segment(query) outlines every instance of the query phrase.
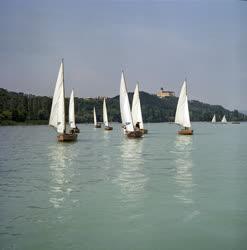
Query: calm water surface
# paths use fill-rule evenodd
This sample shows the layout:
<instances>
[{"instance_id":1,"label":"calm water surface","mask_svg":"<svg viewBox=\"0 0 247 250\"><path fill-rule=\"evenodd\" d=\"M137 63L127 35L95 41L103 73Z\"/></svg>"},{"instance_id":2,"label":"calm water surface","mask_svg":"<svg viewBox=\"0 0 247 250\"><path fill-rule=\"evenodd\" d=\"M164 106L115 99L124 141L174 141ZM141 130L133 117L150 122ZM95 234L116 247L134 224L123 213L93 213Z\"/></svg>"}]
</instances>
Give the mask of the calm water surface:
<instances>
[{"instance_id":1,"label":"calm water surface","mask_svg":"<svg viewBox=\"0 0 247 250\"><path fill-rule=\"evenodd\" d=\"M123 137L119 124L115 124L113 132L100 129L94 129L92 125L79 125L81 132L76 143L67 144L57 143L55 131L47 126L32 126L0 127L0 249L56 249L125 250L200 249L247 249L247 123L222 125L215 125L204 123L193 123L195 133L193 137L176 136L177 127L172 124L147 124L150 133L142 139L133 140Z\"/></svg>"}]
</instances>

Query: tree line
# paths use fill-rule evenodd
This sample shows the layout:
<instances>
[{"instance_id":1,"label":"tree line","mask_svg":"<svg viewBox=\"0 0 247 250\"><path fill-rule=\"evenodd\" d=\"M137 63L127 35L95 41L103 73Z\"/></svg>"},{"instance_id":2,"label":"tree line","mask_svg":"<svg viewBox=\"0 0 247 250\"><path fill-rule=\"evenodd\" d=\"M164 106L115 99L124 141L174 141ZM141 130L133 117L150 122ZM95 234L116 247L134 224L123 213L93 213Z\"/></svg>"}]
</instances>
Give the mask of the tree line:
<instances>
[{"instance_id":1,"label":"tree line","mask_svg":"<svg viewBox=\"0 0 247 250\"><path fill-rule=\"evenodd\" d=\"M38 124L47 124L49 119L50 112L52 101L52 97L42 96L37 96L28 94L13 92L0 88L0 124L3 125L23 123ZM145 92L140 92L140 97L141 101L143 118L144 122L173 122L175 116L177 101L178 101L177 97L172 97L160 98L155 95L149 94ZM193 100L189 102L190 116L192 121L210 121L215 113L218 121L225 115L228 121L247 121L247 116L238 112L238 110L231 111L226 109L219 105L212 105ZM93 107L97 108L96 109L98 121L102 121L103 117L102 110L103 98L89 98L85 99L75 97L75 114L77 123L93 123ZM115 97L107 99L108 115L109 121L116 122L121 122L121 119L119 105L119 96L115 96ZM67 97L65 101L66 115L67 120L69 100ZM130 102L132 103L133 93L129 93Z\"/></svg>"}]
</instances>

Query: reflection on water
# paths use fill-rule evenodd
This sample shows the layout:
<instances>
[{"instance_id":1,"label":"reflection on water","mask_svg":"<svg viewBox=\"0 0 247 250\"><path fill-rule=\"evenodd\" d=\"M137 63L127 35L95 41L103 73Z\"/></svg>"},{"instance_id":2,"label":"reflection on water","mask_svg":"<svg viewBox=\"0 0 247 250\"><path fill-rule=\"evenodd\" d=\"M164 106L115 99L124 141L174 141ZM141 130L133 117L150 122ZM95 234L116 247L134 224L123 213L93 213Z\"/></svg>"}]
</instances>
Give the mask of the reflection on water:
<instances>
[{"instance_id":1,"label":"reflection on water","mask_svg":"<svg viewBox=\"0 0 247 250\"><path fill-rule=\"evenodd\" d=\"M143 139L138 140L125 138L122 142L120 149L121 151L120 156L121 162L121 166L119 170L120 171L117 180L118 185L120 185L121 192L124 196L125 201L136 201L142 198L145 192L145 187L148 177L145 176L143 166L144 168L144 161L142 153L143 147Z\"/></svg>"},{"instance_id":2,"label":"reflection on water","mask_svg":"<svg viewBox=\"0 0 247 250\"><path fill-rule=\"evenodd\" d=\"M72 161L77 151L71 149L72 144L66 144L58 143L49 147L48 161L51 174L50 187L49 185L50 191L50 196L49 200L52 205L56 208L62 207L64 202L66 198L70 193L73 189L73 184L72 180L74 173L72 166Z\"/></svg>"},{"instance_id":3,"label":"reflection on water","mask_svg":"<svg viewBox=\"0 0 247 250\"><path fill-rule=\"evenodd\" d=\"M192 169L193 165L191 153L193 144L192 137L190 136L179 136L179 134L176 138L174 146L175 150L173 152L175 155L175 164L176 172L175 177L174 177L178 187L178 191L176 195L174 196L184 203L193 203L192 195L192 190L194 185L193 182Z\"/></svg>"}]
</instances>

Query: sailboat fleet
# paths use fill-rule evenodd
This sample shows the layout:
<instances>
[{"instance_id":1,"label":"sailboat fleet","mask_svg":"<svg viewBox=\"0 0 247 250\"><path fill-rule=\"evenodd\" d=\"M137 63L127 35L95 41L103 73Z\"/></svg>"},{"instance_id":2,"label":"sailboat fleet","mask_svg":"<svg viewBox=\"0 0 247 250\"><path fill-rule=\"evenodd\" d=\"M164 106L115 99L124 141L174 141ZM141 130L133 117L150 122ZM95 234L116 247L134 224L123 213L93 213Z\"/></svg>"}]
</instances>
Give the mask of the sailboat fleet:
<instances>
[{"instance_id":1,"label":"sailboat fleet","mask_svg":"<svg viewBox=\"0 0 247 250\"><path fill-rule=\"evenodd\" d=\"M212 119L211 123L216 124L227 124L227 120L225 116L225 114L223 117L221 121L219 122L216 121L216 116L215 113Z\"/></svg>"},{"instance_id":2,"label":"sailboat fleet","mask_svg":"<svg viewBox=\"0 0 247 250\"><path fill-rule=\"evenodd\" d=\"M74 105L74 90L72 90L69 103L69 112L68 116L69 120L69 128L66 127L65 112L65 99L64 76L64 62L62 61L59 70L54 92L50 114L49 125L55 128L57 132L57 138L59 142L75 141L80 131L76 126ZM148 133L148 130L144 128L140 98L139 93L139 83L136 84L133 96L132 107L130 108L129 98L124 73L122 70L120 84L120 92L119 99L123 133L129 138L139 138ZM185 78L182 86L178 100L175 117L175 123L182 127L178 132L179 135L193 135L188 104L187 81ZM104 97L103 104L103 120L104 128L106 131L110 131L114 128L109 125L106 101ZM97 120L96 108L94 106L93 111L94 124L95 128L101 128L101 124ZM220 123L225 124L227 123L226 117L224 115ZM214 114L211 122L216 124L216 115Z\"/></svg>"}]
</instances>

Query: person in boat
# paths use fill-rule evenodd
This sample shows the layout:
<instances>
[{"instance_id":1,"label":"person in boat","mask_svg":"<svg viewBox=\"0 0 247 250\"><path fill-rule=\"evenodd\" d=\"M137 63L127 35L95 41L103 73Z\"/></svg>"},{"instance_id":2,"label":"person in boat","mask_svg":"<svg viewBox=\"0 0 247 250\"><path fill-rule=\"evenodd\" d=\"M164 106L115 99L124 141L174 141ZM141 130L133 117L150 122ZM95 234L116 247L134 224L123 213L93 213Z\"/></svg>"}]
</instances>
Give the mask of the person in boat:
<instances>
[{"instance_id":1,"label":"person in boat","mask_svg":"<svg viewBox=\"0 0 247 250\"><path fill-rule=\"evenodd\" d=\"M137 122L135 126L137 130L140 130L140 122Z\"/></svg>"}]
</instances>

